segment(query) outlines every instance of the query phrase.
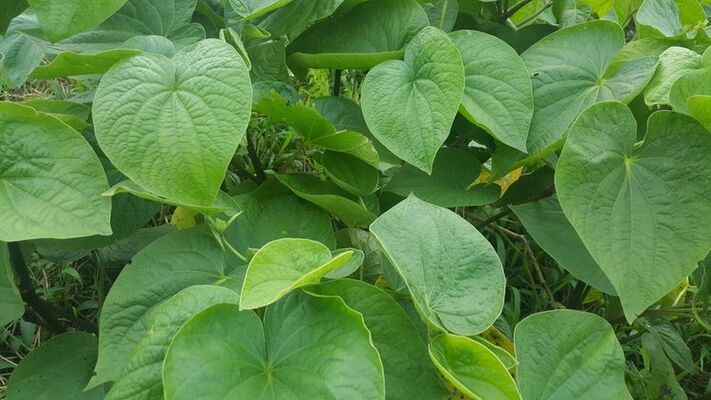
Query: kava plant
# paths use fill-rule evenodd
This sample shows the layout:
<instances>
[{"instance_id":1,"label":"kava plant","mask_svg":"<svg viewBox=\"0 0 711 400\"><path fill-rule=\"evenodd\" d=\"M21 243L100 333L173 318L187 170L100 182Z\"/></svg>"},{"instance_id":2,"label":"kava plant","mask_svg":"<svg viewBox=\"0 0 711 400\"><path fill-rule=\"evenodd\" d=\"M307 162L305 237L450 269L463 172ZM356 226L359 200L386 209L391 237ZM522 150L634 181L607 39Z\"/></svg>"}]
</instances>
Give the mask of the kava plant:
<instances>
[{"instance_id":1,"label":"kava plant","mask_svg":"<svg viewBox=\"0 0 711 400\"><path fill-rule=\"evenodd\" d=\"M9 400L448 399L514 400L682 399L711 397L711 256L711 32L709 0L132 0L3 0L0 8L0 311L3 346L1 386Z\"/></svg>"}]
</instances>

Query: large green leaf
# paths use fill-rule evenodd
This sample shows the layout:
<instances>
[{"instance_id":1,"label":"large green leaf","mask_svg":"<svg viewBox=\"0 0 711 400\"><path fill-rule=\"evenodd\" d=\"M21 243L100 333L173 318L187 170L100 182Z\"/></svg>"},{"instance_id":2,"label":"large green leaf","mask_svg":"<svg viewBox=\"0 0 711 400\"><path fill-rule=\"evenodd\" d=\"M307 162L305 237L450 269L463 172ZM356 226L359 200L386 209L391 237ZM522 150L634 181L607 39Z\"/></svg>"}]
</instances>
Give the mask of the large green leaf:
<instances>
[{"instance_id":1,"label":"large green leaf","mask_svg":"<svg viewBox=\"0 0 711 400\"><path fill-rule=\"evenodd\" d=\"M111 201L100 194L108 188L108 183L99 160L89 144L80 134L56 118L44 113L36 112L33 108L9 103L0 103L0 148L4 150L0 161L0 213L3 217L3 222L0 226L0 241L15 241L39 238L69 238L96 234L111 235L110 219Z\"/></svg>"},{"instance_id":2,"label":"large green leaf","mask_svg":"<svg viewBox=\"0 0 711 400\"><path fill-rule=\"evenodd\" d=\"M522 57L532 77L535 109L527 142L529 153L534 154L546 150L565 137L571 126L580 113L589 106L598 102L614 100L629 102L639 93L654 71L656 59L651 57L634 60L621 66L610 67L614 57L624 44L624 34L619 25L613 22L601 20L572 26L561 30L545 37L523 53Z\"/></svg>"},{"instance_id":3,"label":"large green leaf","mask_svg":"<svg viewBox=\"0 0 711 400\"><path fill-rule=\"evenodd\" d=\"M473 153L462 149L452 148L445 148L440 150L435 161L430 175L414 167L407 165L402 166L387 184L385 190L405 197L412 193L419 198L427 202L443 207L453 207L478 206L492 203L499 199L500 190L497 185L472 185L481 172L481 164Z\"/></svg>"},{"instance_id":4,"label":"large green leaf","mask_svg":"<svg viewBox=\"0 0 711 400\"><path fill-rule=\"evenodd\" d=\"M691 115L691 111L689 106L688 101L692 96L702 95L706 96L711 95L711 68L708 68L699 70L688 72L676 80L671 87L670 98L673 109L677 112Z\"/></svg>"},{"instance_id":5,"label":"large green leaf","mask_svg":"<svg viewBox=\"0 0 711 400\"><path fill-rule=\"evenodd\" d=\"M97 140L113 164L132 180L149 191L176 202L208 206L215 200L228 165L246 129L250 115L252 94L248 71L242 59L229 44L215 39L209 39L179 51L172 59L156 54L143 54L118 63L105 74L97 90L93 111Z\"/></svg>"},{"instance_id":6,"label":"large green leaf","mask_svg":"<svg viewBox=\"0 0 711 400\"><path fill-rule=\"evenodd\" d=\"M676 37L683 35L694 37L707 23L706 16L702 7L698 0L644 0L635 16L636 22L641 35L645 37L651 36Z\"/></svg>"},{"instance_id":7,"label":"large green leaf","mask_svg":"<svg viewBox=\"0 0 711 400\"><path fill-rule=\"evenodd\" d=\"M500 141L521 151L526 152L526 142L533 113L533 98L531 81L527 68L516 51L500 39L482 32L466 30L452 33L450 37L461 52L465 69L465 88L461 106L461 110L470 121L480 126Z\"/></svg>"},{"instance_id":8,"label":"large green leaf","mask_svg":"<svg viewBox=\"0 0 711 400\"><path fill-rule=\"evenodd\" d=\"M385 375L386 399L441 399L446 392L428 357L426 346L405 311L392 296L377 288L361 281L351 280L336 280L309 287L305 290L315 293L341 297L348 307L362 314L367 327L371 332L374 344L382 359Z\"/></svg>"},{"instance_id":9,"label":"large green leaf","mask_svg":"<svg viewBox=\"0 0 711 400\"><path fill-rule=\"evenodd\" d=\"M326 20L312 27L297 38L288 48L290 65L300 68L346 68L369 69L386 60L402 58L404 48L416 34L428 24L427 16L421 6L415 0L382 0L364 2L356 6L347 13Z\"/></svg>"},{"instance_id":10,"label":"large green leaf","mask_svg":"<svg viewBox=\"0 0 711 400\"><path fill-rule=\"evenodd\" d=\"M516 326L514 336L516 353L519 363L517 370L517 380L523 399L529 400L609 399L632 399L626 387L624 378L625 366L624 354L612 328L605 320L594 314L570 310L557 310L534 314L526 318Z\"/></svg>"},{"instance_id":11,"label":"large green leaf","mask_svg":"<svg viewBox=\"0 0 711 400\"><path fill-rule=\"evenodd\" d=\"M118 379L126 366L133 351L148 331L147 322L150 313L163 301L168 299L183 289L195 285L209 284L223 286L238 292L241 286L246 266L233 254L225 251L206 226L200 226L195 228L171 233L150 244L134 257L131 263L124 268L110 290L103 307L99 324L100 330L99 356L95 375L91 382L92 387L101 383Z\"/></svg>"},{"instance_id":12,"label":"large green leaf","mask_svg":"<svg viewBox=\"0 0 711 400\"><path fill-rule=\"evenodd\" d=\"M404 61L392 60L379 64L368 73L363 83L362 94L363 113L368 126L375 137L392 152L405 161L430 174L437 152L447 137L457 112L464 90L464 69L461 56L456 47L442 31L432 27L426 27L417 34L406 48Z\"/></svg>"},{"instance_id":13,"label":"large green leaf","mask_svg":"<svg viewBox=\"0 0 711 400\"><path fill-rule=\"evenodd\" d=\"M216 305L196 315L183 326L173 340L164 363L164 383L166 400L220 399L225 398L266 399L305 398L322 399L384 399L383 367L361 315L350 309L338 297L316 297L300 292L295 292L267 308L262 321L253 311L239 311L236 305Z\"/></svg>"},{"instance_id":14,"label":"large green leaf","mask_svg":"<svg viewBox=\"0 0 711 400\"><path fill-rule=\"evenodd\" d=\"M711 250L711 204L707 201L711 194L711 135L693 119L684 115L667 111L656 112L649 118L646 138L642 144L636 145L636 124L633 114L624 104L612 102L598 104L588 109L579 117L563 150L556 172L556 187L562 209L597 263L607 276L620 297L626 317L630 321L682 281Z\"/></svg>"},{"instance_id":15,"label":"large green leaf","mask_svg":"<svg viewBox=\"0 0 711 400\"><path fill-rule=\"evenodd\" d=\"M474 399L491 400L520 400L521 398L513 378L497 356L484 345L470 338L447 334L441 334L434 338L428 347L432 360L442 374L460 391Z\"/></svg>"},{"instance_id":16,"label":"large green leaf","mask_svg":"<svg viewBox=\"0 0 711 400\"><path fill-rule=\"evenodd\" d=\"M86 400L100 400L104 398L104 388L97 388L87 391L83 391L92 373L92 368L96 360L97 342L96 337L90 334L81 332L71 332L54 337L25 357L15 369L10 379L5 394L9 399L18 400L59 399Z\"/></svg>"},{"instance_id":17,"label":"large green leaf","mask_svg":"<svg viewBox=\"0 0 711 400\"><path fill-rule=\"evenodd\" d=\"M146 324L148 328L146 334L137 345L128 361L120 379L114 383L104 400L163 400L162 372L163 368L162 364L171 341L181 326L197 313L215 304L238 304L238 294L231 290L217 286L198 285L186 288L157 307L150 315Z\"/></svg>"},{"instance_id":18,"label":"large green leaf","mask_svg":"<svg viewBox=\"0 0 711 400\"><path fill-rule=\"evenodd\" d=\"M682 76L688 72L700 69L702 66L702 57L697 53L686 48L673 46L669 48L662 53L659 58L659 65L653 77L645 90L644 98L647 105L670 104L670 92L673 84Z\"/></svg>"},{"instance_id":19,"label":"large green leaf","mask_svg":"<svg viewBox=\"0 0 711 400\"><path fill-rule=\"evenodd\" d=\"M281 184L285 186L298 196L324 209L349 226L367 226L375 219L375 215L365 207L360 198L356 198L343 190L333 183L329 181L321 180L316 176L308 174L274 174Z\"/></svg>"},{"instance_id":20,"label":"large green leaf","mask_svg":"<svg viewBox=\"0 0 711 400\"><path fill-rule=\"evenodd\" d=\"M31 73L31 78L38 79L51 79L60 77L85 75L94 74L100 74L106 72L116 63L122 60L141 53L141 50L129 49L114 49L92 54L80 54L72 52L63 52L53 59L49 64L39 66Z\"/></svg>"},{"instance_id":21,"label":"large green leaf","mask_svg":"<svg viewBox=\"0 0 711 400\"><path fill-rule=\"evenodd\" d=\"M616 295L613 286L602 270L597 264L564 214L555 196L534 202L518 205L510 205L511 209L519 219L527 231L541 248L557 261L560 266L576 277L589 285L609 294Z\"/></svg>"},{"instance_id":22,"label":"large green leaf","mask_svg":"<svg viewBox=\"0 0 711 400\"><path fill-rule=\"evenodd\" d=\"M335 240L332 223L328 213L287 191L279 192L273 192L268 186L263 186L253 192L235 198L244 212L226 229L225 236L232 246L242 253L246 252L250 249L258 249L270 241L288 237L309 239L318 241L330 248L335 248Z\"/></svg>"},{"instance_id":23,"label":"large green leaf","mask_svg":"<svg viewBox=\"0 0 711 400\"><path fill-rule=\"evenodd\" d=\"M406 284L418 309L430 324L440 329L463 335L475 335L487 329L496 319L502 310L505 287L505 279L501 262L491 244L468 222L453 212L424 202L411 195L378 218L370 228Z\"/></svg>"},{"instance_id":24,"label":"large green leaf","mask_svg":"<svg viewBox=\"0 0 711 400\"><path fill-rule=\"evenodd\" d=\"M95 27L107 19L124 5L127 0L65 0L61 1L51 0L27 0L32 10L36 13L44 31L50 40L54 42Z\"/></svg>"},{"instance_id":25,"label":"large green leaf","mask_svg":"<svg viewBox=\"0 0 711 400\"><path fill-rule=\"evenodd\" d=\"M290 238L285 238L272 241L263 246L251 259L245 276L240 298L240 310L256 309L273 303L295 289L310 284L319 282L323 276L345 264L351 257L352 251L341 253L333 258L329 248L318 242L306 239Z\"/></svg>"},{"instance_id":26,"label":"large green leaf","mask_svg":"<svg viewBox=\"0 0 711 400\"><path fill-rule=\"evenodd\" d=\"M8 246L4 243L0 241L0 326L4 326L10 322L19 318L24 314L24 304L19 292L15 284L14 275L10 261Z\"/></svg>"}]
</instances>

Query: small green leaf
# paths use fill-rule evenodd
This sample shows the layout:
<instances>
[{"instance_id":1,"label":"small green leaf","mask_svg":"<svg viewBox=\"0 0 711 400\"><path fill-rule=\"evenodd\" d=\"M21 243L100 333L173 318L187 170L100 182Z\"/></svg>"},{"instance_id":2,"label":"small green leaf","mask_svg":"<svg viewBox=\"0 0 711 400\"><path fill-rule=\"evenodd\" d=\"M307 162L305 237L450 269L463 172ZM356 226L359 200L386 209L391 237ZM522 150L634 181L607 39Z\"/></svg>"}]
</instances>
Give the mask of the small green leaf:
<instances>
[{"instance_id":1,"label":"small green leaf","mask_svg":"<svg viewBox=\"0 0 711 400\"><path fill-rule=\"evenodd\" d=\"M90 334L81 332L71 332L54 337L25 357L15 369L9 381L5 395L10 399L17 400L58 399L87 400L100 400L104 398L104 387L83 391L92 374L92 368L96 360L97 342L96 337Z\"/></svg>"},{"instance_id":2,"label":"small green leaf","mask_svg":"<svg viewBox=\"0 0 711 400\"><path fill-rule=\"evenodd\" d=\"M470 338L447 334L442 334L435 337L429 345L430 357L437 368L456 388L474 399L490 400L520 400L521 398L513 378L497 356L484 345Z\"/></svg>"},{"instance_id":3,"label":"small green leaf","mask_svg":"<svg viewBox=\"0 0 711 400\"><path fill-rule=\"evenodd\" d=\"M263 321L252 311L240 311L235 305L215 305L196 315L181 328L173 340L165 360L163 377L166 400L182 400L230 398L261 399L310 398L351 399L384 399L385 393L382 363L360 314L348 308L340 298L313 296L298 291L267 307Z\"/></svg>"},{"instance_id":4,"label":"small green leaf","mask_svg":"<svg viewBox=\"0 0 711 400\"><path fill-rule=\"evenodd\" d=\"M0 87L16 88L23 85L34 69L39 66L44 58L44 51L42 47L33 41L31 37L22 33L14 34L8 33L8 36L0 40Z\"/></svg>"},{"instance_id":5,"label":"small green leaf","mask_svg":"<svg viewBox=\"0 0 711 400\"><path fill-rule=\"evenodd\" d=\"M608 102L590 107L579 117L563 150L556 171L556 188L562 209L597 263L606 274L619 296L626 316L630 322L684 279L711 250L711 204L707 201L711 194L711 158L711 135L693 119L684 115L667 111L656 112L649 118L647 134L643 143L636 145L636 124L632 112L622 103ZM683 155L684 163L679 162L679 155Z\"/></svg>"},{"instance_id":6,"label":"small green leaf","mask_svg":"<svg viewBox=\"0 0 711 400\"><path fill-rule=\"evenodd\" d=\"M446 392L428 357L426 345L419 335L404 309L389 295L383 291L364 282L352 280L336 280L308 287L306 291L322 295L337 296L343 299L348 307L362 314L366 325L372 335L374 344L382 359L385 375L386 399L441 399Z\"/></svg>"},{"instance_id":7,"label":"small green leaf","mask_svg":"<svg viewBox=\"0 0 711 400\"><path fill-rule=\"evenodd\" d=\"M308 174L273 174L278 180L282 184L288 188L296 195L326 210L349 226L367 226L377 217L364 206L359 199L354 197L341 189L336 185L329 181L320 180L318 177Z\"/></svg>"},{"instance_id":8,"label":"small green leaf","mask_svg":"<svg viewBox=\"0 0 711 400\"><path fill-rule=\"evenodd\" d=\"M707 130L707 131L711 132L711 95L694 95L688 98L687 103L690 112L692 116L698 120Z\"/></svg>"},{"instance_id":9,"label":"small green leaf","mask_svg":"<svg viewBox=\"0 0 711 400\"><path fill-rule=\"evenodd\" d=\"M383 214L371 225L370 229L382 246L399 274L404 280L419 310L428 322L439 329L463 335L474 335L482 332L494 322L502 310L505 284L502 264L493 247L471 224L453 212L424 202L411 196Z\"/></svg>"},{"instance_id":10,"label":"small green leaf","mask_svg":"<svg viewBox=\"0 0 711 400\"><path fill-rule=\"evenodd\" d=\"M531 79L523 61L513 48L500 39L482 32L466 30L451 33L450 37L460 51L463 59L465 71L465 87L461 110L470 121L480 126L500 141L521 151L526 152L526 141L533 113L533 97Z\"/></svg>"},{"instance_id":11,"label":"small green leaf","mask_svg":"<svg viewBox=\"0 0 711 400\"><path fill-rule=\"evenodd\" d=\"M291 2L293 0L229 0L229 4L236 13L241 17L241 21L249 21L257 18L261 16L284 6Z\"/></svg>"},{"instance_id":12,"label":"small green leaf","mask_svg":"<svg viewBox=\"0 0 711 400\"><path fill-rule=\"evenodd\" d=\"M122 60L142 53L140 50L128 49L114 49L92 54L80 54L73 52L63 52L56 56L49 64L41 65L34 69L30 77L34 79L51 79L70 76L77 76L95 74L102 74L109 70L113 65Z\"/></svg>"},{"instance_id":13,"label":"small green leaf","mask_svg":"<svg viewBox=\"0 0 711 400\"><path fill-rule=\"evenodd\" d=\"M464 90L464 68L461 55L456 47L442 31L432 27L426 27L417 34L406 48L404 61L390 60L379 64L368 73L364 81L362 91L362 103L364 116L370 130L377 139L398 157L429 174L439 149L446 139L457 112Z\"/></svg>"},{"instance_id":14,"label":"small green leaf","mask_svg":"<svg viewBox=\"0 0 711 400\"><path fill-rule=\"evenodd\" d=\"M39 238L66 238L86 236L95 234L108 235L112 233L110 224L111 200L100 195L108 188L108 182L98 158L88 143L80 134L58 119L48 114L37 112L29 107L8 103L0 103L0 147L3 151L3 156L0 160L0 213L3 217L3 222L0 226L0 241L15 241Z\"/></svg>"},{"instance_id":15,"label":"small green leaf","mask_svg":"<svg viewBox=\"0 0 711 400\"><path fill-rule=\"evenodd\" d=\"M93 108L93 114L97 139L102 149L117 168L140 186L157 195L179 203L209 206L214 202L228 165L246 129L250 115L252 95L248 72L243 60L232 47L223 41L209 39L179 51L171 60L162 55L146 53L117 63L104 75L98 88Z\"/></svg>"},{"instance_id":16,"label":"small green leaf","mask_svg":"<svg viewBox=\"0 0 711 400\"><path fill-rule=\"evenodd\" d=\"M668 37L677 37L681 35L686 35L693 38L697 33L701 29L706 25L706 16L703 8L698 0L644 0L635 16L636 22L639 27L640 34L645 37L655 36Z\"/></svg>"},{"instance_id":17,"label":"small green leaf","mask_svg":"<svg viewBox=\"0 0 711 400\"><path fill-rule=\"evenodd\" d=\"M674 46L669 48L662 53L659 58L659 65L652 79L646 89L644 95L645 103L650 106L661 104L671 104L670 99L670 92L673 84L682 76L689 72L702 68L702 56L691 50L681 47Z\"/></svg>"},{"instance_id":18,"label":"small green leaf","mask_svg":"<svg viewBox=\"0 0 711 400\"><path fill-rule=\"evenodd\" d=\"M120 378L133 352L148 331L146 323L152 311L162 302L170 298L185 288L196 285L217 285L226 287L236 292L240 290L246 267L243 262L231 253L225 251L207 227L203 225L193 228L174 232L162 237L147 246L133 258L132 262L123 269L111 288L103 306L99 325L100 331L99 354L95 375L90 383L90 387Z\"/></svg>"},{"instance_id":19,"label":"small green leaf","mask_svg":"<svg viewBox=\"0 0 711 400\"><path fill-rule=\"evenodd\" d=\"M632 399L626 387L624 378L625 366L624 354L612 328L605 320L594 314L570 310L557 310L534 314L524 319L516 326L514 337L516 353L519 363L517 370L518 387L524 400L567 400L579 398L600 399Z\"/></svg>"},{"instance_id":20,"label":"small green leaf","mask_svg":"<svg viewBox=\"0 0 711 400\"><path fill-rule=\"evenodd\" d=\"M162 372L164 359L171 341L181 326L197 313L215 304L238 304L238 294L231 290L217 286L197 285L184 289L171 298L160 304L148 317L146 334L136 346L129 359L120 378L114 384L104 400L128 400L140 398L144 400L163 400Z\"/></svg>"},{"instance_id":21,"label":"small green leaf","mask_svg":"<svg viewBox=\"0 0 711 400\"><path fill-rule=\"evenodd\" d=\"M379 181L379 174L378 170L355 157L347 154L339 153L330 151L326 151L321 158L321 162L328 177L342 189L356 196L365 196L372 193L377 189Z\"/></svg>"},{"instance_id":22,"label":"small green leaf","mask_svg":"<svg viewBox=\"0 0 711 400\"><path fill-rule=\"evenodd\" d=\"M289 65L302 69L306 68L369 69L387 60L402 58L404 49L413 37L428 24L427 17L418 3L413 0L381 0L360 3L345 14L328 19L311 27L290 44L287 50L289 55Z\"/></svg>"},{"instance_id":23,"label":"small green leaf","mask_svg":"<svg viewBox=\"0 0 711 400\"><path fill-rule=\"evenodd\" d=\"M689 100L692 96L711 96L711 69L707 68L699 70L688 72L676 80L671 88L670 95L671 104L675 112L691 115ZM695 104L698 113L700 104ZM703 104L703 100L694 100L699 101Z\"/></svg>"},{"instance_id":24,"label":"small green leaf","mask_svg":"<svg viewBox=\"0 0 711 400\"><path fill-rule=\"evenodd\" d=\"M239 196L235 198L244 212L229 226L225 233L226 240L240 252L244 253L251 249L257 249L269 242L277 239L290 237L309 239L320 242L330 248L335 248L336 244L331 219L328 213L312 204L292 194L286 189L277 192L279 185L275 183L276 188L270 184L265 184L258 189L248 194Z\"/></svg>"},{"instance_id":25,"label":"small green leaf","mask_svg":"<svg viewBox=\"0 0 711 400\"><path fill-rule=\"evenodd\" d=\"M409 165L405 165L399 169L385 187L386 191L405 197L412 193L419 198L427 202L443 207L479 206L492 203L499 199L500 189L496 184L480 184L472 185L481 172L481 164L473 153L465 150L454 148L445 148L440 150L433 165L431 175Z\"/></svg>"},{"instance_id":26,"label":"small green leaf","mask_svg":"<svg viewBox=\"0 0 711 400\"><path fill-rule=\"evenodd\" d=\"M269 242L257 252L250 261L245 277L240 298L240 310L248 310L263 307L275 302L294 289L310 284L319 282L322 277L338 268L348 261L353 253L349 252L342 253L332 258L330 249L321 243L306 239L299 239L285 238Z\"/></svg>"}]
</instances>

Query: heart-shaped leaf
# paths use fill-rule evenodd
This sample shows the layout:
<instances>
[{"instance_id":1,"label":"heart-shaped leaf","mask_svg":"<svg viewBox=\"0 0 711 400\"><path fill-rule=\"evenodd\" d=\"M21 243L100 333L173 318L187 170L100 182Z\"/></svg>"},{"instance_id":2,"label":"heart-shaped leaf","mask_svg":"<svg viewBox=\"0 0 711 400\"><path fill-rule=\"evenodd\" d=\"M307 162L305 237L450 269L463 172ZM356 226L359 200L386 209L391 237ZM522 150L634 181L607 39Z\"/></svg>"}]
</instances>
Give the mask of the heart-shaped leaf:
<instances>
[{"instance_id":1,"label":"heart-shaped leaf","mask_svg":"<svg viewBox=\"0 0 711 400\"><path fill-rule=\"evenodd\" d=\"M319 282L322 277L346 263L353 253L349 251L332 257L331 252L326 246L318 242L306 239L285 238L269 242L257 252L250 261L245 277L240 298L240 310L246 310L260 308L275 302L294 289L310 284Z\"/></svg>"},{"instance_id":2,"label":"heart-shaped leaf","mask_svg":"<svg viewBox=\"0 0 711 400\"><path fill-rule=\"evenodd\" d=\"M547 36L532 46L521 55L532 77L534 101L534 112L526 147L531 155L548 149L565 137L571 126L580 113L589 106L598 102L615 100L629 102L636 96L650 78L656 65L656 58L650 57L631 61L620 66L612 66L613 58L624 45L624 33L618 24L610 21L599 20L572 26L561 30Z\"/></svg>"},{"instance_id":3,"label":"heart-shaped leaf","mask_svg":"<svg viewBox=\"0 0 711 400\"><path fill-rule=\"evenodd\" d=\"M530 76L525 65L514 49L498 38L482 32L466 30L451 33L450 37L460 51L463 59L465 70L465 88L462 100L462 110L467 119L483 128L500 141L521 151L526 152L526 142L533 112L533 96Z\"/></svg>"},{"instance_id":4,"label":"heart-shaped leaf","mask_svg":"<svg viewBox=\"0 0 711 400\"><path fill-rule=\"evenodd\" d=\"M398 157L429 174L439 149L447 137L457 112L464 90L464 69L460 53L444 32L432 27L426 27L415 36L406 49L404 61L392 60L384 62L371 69L364 81L362 91L362 103L364 116L370 130L377 139Z\"/></svg>"},{"instance_id":5,"label":"heart-shaped leaf","mask_svg":"<svg viewBox=\"0 0 711 400\"><path fill-rule=\"evenodd\" d=\"M170 298L185 288L196 285L220 285L239 292L243 279L246 265L234 255L225 251L208 228L203 225L198 227L175 232L162 237L147 246L133 258L131 263L123 269L111 288L103 306L99 325L100 329L99 354L95 375L90 383L90 387L120 378L125 367L135 348L146 335L148 328L146 324L150 314L161 302Z\"/></svg>"},{"instance_id":6,"label":"heart-shaped leaf","mask_svg":"<svg viewBox=\"0 0 711 400\"><path fill-rule=\"evenodd\" d=\"M379 181L379 174L378 170L362 161L354 156L347 154L330 151L326 151L321 158L321 162L328 177L342 189L356 196L366 196L374 192L377 188Z\"/></svg>"},{"instance_id":7,"label":"heart-shaped leaf","mask_svg":"<svg viewBox=\"0 0 711 400\"><path fill-rule=\"evenodd\" d=\"M484 345L476 341L466 337L447 334L441 334L433 339L429 347L430 356L433 362L449 382L465 394L474 399L511 400L520 400L521 398L513 378L497 356Z\"/></svg>"},{"instance_id":8,"label":"heart-shaped leaf","mask_svg":"<svg viewBox=\"0 0 711 400\"><path fill-rule=\"evenodd\" d=\"M185 48L170 59L158 54L144 54L118 63L105 74L98 88L93 108L93 114L97 140L108 157L117 168L140 186L162 197L181 203L209 206L215 200L228 165L246 129L250 115L252 94L248 71L241 56L227 43L213 39L209 39Z\"/></svg>"},{"instance_id":9,"label":"heart-shaped leaf","mask_svg":"<svg viewBox=\"0 0 711 400\"><path fill-rule=\"evenodd\" d=\"M253 311L239 311L235 305L216 305L196 315L183 326L173 340L164 363L165 400L181 400L234 398L257 399L313 398L352 399L384 399L384 386L383 367L361 315L347 307L339 297L315 297L298 290L267 308L262 321Z\"/></svg>"},{"instance_id":10,"label":"heart-shaped leaf","mask_svg":"<svg viewBox=\"0 0 711 400\"><path fill-rule=\"evenodd\" d=\"M382 359L385 375L386 399L442 398L446 391L428 358L426 345L419 335L404 309L389 295L383 291L364 282L352 280L336 280L309 287L305 290L312 293L341 297L348 307L362 314L366 325L372 335L374 344Z\"/></svg>"},{"instance_id":11,"label":"heart-shaped leaf","mask_svg":"<svg viewBox=\"0 0 711 400\"><path fill-rule=\"evenodd\" d=\"M711 204L708 200L711 194L711 134L690 117L667 111L656 112L649 118L647 134L642 145L635 145L637 128L633 114L623 103L610 102L592 106L579 117L563 150L556 172L556 188L562 209L597 263L607 276L620 297L626 317L630 321L682 281L711 250Z\"/></svg>"},{"instance_id":12,"label":"heart-shaped leaf","mask_svg":"<svg viewBox=\"0 0 711 400\"><path fill-rule=\"evenodd\" d=\"M534 314L524 319L516 326L514 336L516 353L519 363L517 370L518 385L524 400L567 400L579 398L598 399L632 399L626 387L624 376L625 368L624 354L612 328L605 320L594 314L571 310L557 310Z\"/></svg>"},{"instance_id":13,"label":"heart-shaped leaf","mask_svg":"<svg viewBox=\"0 0 711 400\"><path fill-rule=\"evenodd\" d=\"M95 27L107 19L124 5L127 0L64 0L60 1L52 0L27 0L31 8L37 15L43 30L51 41L55 42L75 34Z\"/></svg>"},{"instance_id":14,"label":"heart-shaped leaf","mask_svg":"<svg viewBox=\"0 0 711 400\"><path fill-rule=\"evenodd\" d=\"M111 200L100 195L108 188L107 179L99 160L87 141L77 132L58 119L48 114L37 112L31 107L8 103L0 103L0 148L2 152L0 159L0 214L3 220L0 224L0 241L16 241L40 238L55 238L59 239L95 235L108 235L112 233L110 224Z\"/></svg>"},{"instance_id":15,"label":"heart-shaped leaf","mask_svg":"<svg viewBox=\"0 0 711 400\"><path fill-rule=\"evenodd\" d=\"M412 195L383 214L371 225L370 229L382 246L395 267L404 280L418 309L425 319L436 328L464 335L474 335L482 332L494 322L501 312L505 288L505 279L501 262L491 244L468 222L449 210L426 203Z\"/></svg>"}]
</instances>

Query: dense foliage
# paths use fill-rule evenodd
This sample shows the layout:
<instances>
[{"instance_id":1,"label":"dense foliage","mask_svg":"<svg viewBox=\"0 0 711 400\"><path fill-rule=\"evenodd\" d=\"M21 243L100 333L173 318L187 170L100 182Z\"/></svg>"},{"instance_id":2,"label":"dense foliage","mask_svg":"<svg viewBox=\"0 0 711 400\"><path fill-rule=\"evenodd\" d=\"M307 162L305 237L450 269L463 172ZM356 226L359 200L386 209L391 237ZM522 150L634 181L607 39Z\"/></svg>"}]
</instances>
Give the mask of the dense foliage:
<instances>
[{"instance_id":1,"label":"dense foliage","mask_svg":"<svg viewBox=\"0 0 711 400\"><path fill-rule=\"evenodd\" d=\"M77 0L2 0L0 7L0 312L4 396L11 400L430 399L684 399L711 396L711 93L711 31L707 26L709 0Z\"/></svg>"}]
</instances>

